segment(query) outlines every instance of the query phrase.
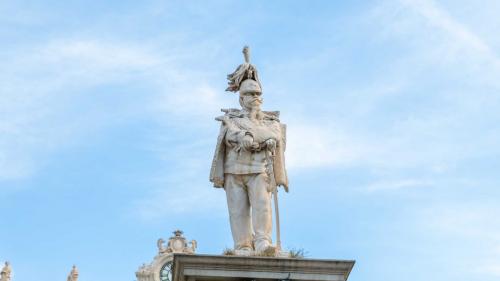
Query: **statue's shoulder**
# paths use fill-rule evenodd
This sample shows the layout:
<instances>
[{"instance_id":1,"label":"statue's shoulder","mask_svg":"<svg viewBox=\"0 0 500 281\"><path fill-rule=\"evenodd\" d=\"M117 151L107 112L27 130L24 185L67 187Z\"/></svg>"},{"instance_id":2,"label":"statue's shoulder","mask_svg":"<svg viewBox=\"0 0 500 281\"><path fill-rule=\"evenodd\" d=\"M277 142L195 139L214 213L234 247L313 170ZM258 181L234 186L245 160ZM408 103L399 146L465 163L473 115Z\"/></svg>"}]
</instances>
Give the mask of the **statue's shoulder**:
<instances>
[{"instance_id":1,"label":"statue's shoulder","mask_svg":"<svg viewBox=\"0 0 500 281\"><path fill-rule=\"evenodd\" d=\"M264 115L264 120L268 120L273 121L280 122L279 118L280 114L280 111L262 111L262 112Z\"/></svg>"},{"instance_id":2,"label":"statue's shoulder","mask_svg":"<svg viewBox=\"0 0 500 281\"><path fill-rule=\"evenodd\" d=\"M221 109L221 111L225 113L223 116L219 116L215 118L218 121L222 121L235 118L240 118L244 117L244 113L243 110L234 108L229 108L227 109ZM263 116L263 120L280 122L279 118L280 114L280 111L262 111Z\"/></svg>"},{"instance_id":3,"label":"statue's shoulder","mask_svg":"<svg viewBox=\"0 0 500 281\"><path fill-rule=\"evenodd\" d=\"M230 108L228 109L221 109L221 111L225 113L223 114L225 115L216 117L215 120L219 121L223 121L229 119L235 118L239 118L243 116L242 110L240 109Z\"/></svg>"}]
</instances>

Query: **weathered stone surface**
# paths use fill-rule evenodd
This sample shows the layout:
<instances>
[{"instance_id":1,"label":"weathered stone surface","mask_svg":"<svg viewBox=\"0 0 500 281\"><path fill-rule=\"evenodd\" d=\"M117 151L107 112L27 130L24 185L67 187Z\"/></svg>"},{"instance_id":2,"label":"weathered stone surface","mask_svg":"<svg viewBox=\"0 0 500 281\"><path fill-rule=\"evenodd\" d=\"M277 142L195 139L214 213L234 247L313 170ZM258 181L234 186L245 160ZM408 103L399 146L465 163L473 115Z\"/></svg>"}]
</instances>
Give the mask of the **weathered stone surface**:
<instances>
[{"instance_id":1,"label":"weathered stone surface","mask_svg":"<svg viewBox=\"0 0 500 281\"><path fill-rule=\"evenodd\" d=\"M218 138L209 179L215 187L224 188L226 192L232 236L233 237L235 253L239 255L252 255L275 249L277 254L281 249L279 230L279 217L277 203L277 186L283 186L288 192L288 180L285 167L284 154L286 143L286 126L279 121L279 112L262 111L262 87L258 78L256 67L249 63L249 50L246 46L243 51L245 55L245 62L238 67L234 73L228 75L229 84L228 91L239 92L239 101L242 109L223 109L226 115L215 118L222 123ZM272 245L272 218L271 199L273 194L275 201L276 228L277 232L276 246Z\"/></svg>"},{"instance_id":2,"label":"weathered stone surface","mask_svg":"<svg viewBox=\"0 0 500 281\"><path fill-rule=\"evenodd\" d=\"M11 274L12 270L9 262L7 261L6 260L5 264L0 273L0 281L10 281L11 279Z\"/></svg>"},{"instance_id":3,"label":"weathered stone surface","mask_svg":"<svg viewBox=\"0 0 500 281\"><path fill-rule=\"evenodd\" d=\"M194 255L174 254L173 274L172 281L221 280L219 281L242 280L246 279L251 280L267 279L288 280L340 281L346 281L354 265L355 261L347 260L329 260L307 259L278 258L258 257L226 256L198 255Z\"/></svg>"},{"instance_id":4,"label":"weathered stone surface","mask_svg":"<svg viewBox=\"0 0 500 281\"><path fill-rule=\"evenodd\" d=\"M173 255L177 253L190 254L194 254L196 250L197 244L196 240L187 241L180 229L173 232L174 236L170 236L166 244L164 239L160 238L157 242L158 252L151 263L140 266L136 273L137 281L158 281L171 280L170 275L170 266L173 259Z\"/></svg>"},{"instance_id":5,"label":"weathered stone surface","mask_svg":"<svg viewBox=\"0 0 500 281\"><path fill-rule=\"evenodd\" d=\"M69 274L67 278L67 281L78 281L78 279L79 273L77 268L76 265L73 265L72 269Z\"/></svg>"}]
</instances>

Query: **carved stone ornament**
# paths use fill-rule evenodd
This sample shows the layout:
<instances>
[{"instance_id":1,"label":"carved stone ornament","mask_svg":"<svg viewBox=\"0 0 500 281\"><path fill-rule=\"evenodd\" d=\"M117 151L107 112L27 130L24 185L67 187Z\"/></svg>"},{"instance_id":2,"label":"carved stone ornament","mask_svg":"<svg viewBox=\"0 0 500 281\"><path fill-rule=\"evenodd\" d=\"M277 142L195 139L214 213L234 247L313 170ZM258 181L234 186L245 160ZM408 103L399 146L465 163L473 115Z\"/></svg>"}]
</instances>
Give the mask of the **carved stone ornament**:
<instances>
[{"instance_id":1,"label":"carved stone ornament","mask_svg":"<svg viewBox=\"0 0 500 281\"><path fill-rule=\"evenodd\" d=\"M197 246L196 240L187 241L180 229L173 232L174 236L170 237L167 243L161 237L157 242L158 253L150 264L142 264L136 273L137 281L171 281L170 276L171 263L173 260L173 254L177 253L194 254L196 250Z\"/></svg>"},{"instance_id":2,"label":"carved stone ornament","mask_svg":"<svg viewBox=\"0 0 500 281\"><path fill-rule=\"evenodd\" d=\"M5 262L5 264L0 273L0 281L10 281L11 279L11 272L12 270L9 262Z\"/></svg>"},{"instance_id":3,"label":"carved stone ornament","mask_svg":"<svg viewBox=\"0 0 500 281\"><path fill-rule=\"evenodd\" d=\"M72 269L67 278L67 281L77 281L78 279L79 273L77 268L74 264L72 268Z\"/></svg>"}]
</instances>

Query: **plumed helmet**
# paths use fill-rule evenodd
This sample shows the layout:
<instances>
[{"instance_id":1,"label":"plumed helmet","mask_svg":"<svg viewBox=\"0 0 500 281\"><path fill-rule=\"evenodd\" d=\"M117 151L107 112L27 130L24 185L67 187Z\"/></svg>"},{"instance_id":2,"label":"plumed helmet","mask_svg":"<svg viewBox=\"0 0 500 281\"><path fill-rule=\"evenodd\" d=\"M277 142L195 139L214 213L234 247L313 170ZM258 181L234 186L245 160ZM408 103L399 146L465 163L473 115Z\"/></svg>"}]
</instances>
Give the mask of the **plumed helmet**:
<instances>
[{"instance_id":1,"label":"plumed helmet","mask_svg":"<svg viewBox=\"0 0 500 281\"><path fill-rule=\"evenodd\" d=\"M250 63L250 50L248 46L245 46L243 50L245 61L243 64L239 65L235 71L227 76L228 82L228 86L226 91L236 92L240 91L240 94L251 92L262 92L261 86L256 67Z\"/></svg>"},{"instance_id":2,"label":"plumed helmet","mask_svg":"<svg viewBox=\"0 0 500 281\"><path fill-rule=\"evenodd\" d=\"M262 93L261 87L259 83L256 81L252 79L247 79L240 83L239 91L240 95L242 95L246 93L253 92Z\"/></svg>"}]
</instances>

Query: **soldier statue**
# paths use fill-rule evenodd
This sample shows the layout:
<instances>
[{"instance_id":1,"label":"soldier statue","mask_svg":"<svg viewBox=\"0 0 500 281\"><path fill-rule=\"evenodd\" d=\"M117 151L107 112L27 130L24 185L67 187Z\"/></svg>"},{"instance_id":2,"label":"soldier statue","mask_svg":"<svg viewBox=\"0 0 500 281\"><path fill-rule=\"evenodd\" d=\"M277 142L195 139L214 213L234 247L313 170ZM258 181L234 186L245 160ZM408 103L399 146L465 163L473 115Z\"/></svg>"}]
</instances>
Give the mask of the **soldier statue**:
<instances>
[{"instance_id":1,"label":"soldier statue","mask_svg":"<svg viewBox=\"0 0 500 281\"><path fill-rule=\"evenodd\" d=\"M262 89L255 66L249 63L249 48L245 47L243 51L246 62L239 66L234 73L228 75L229 85L226 91L239 92L239 102L242 109L221 109L226 114L215 119L222 122L210 175L210 180L216 187L225 189L229 213L231 230L236 254L243 255L259 254L265 251L277 251L280 247L279 234L276 247L272 243L272 219L271 196L275 196L275 208L277 213L277 186L282 186L288 192L288 182L284 160L284 153L286 142L286 126L279 122L279 111L262 111ZM276 214L278 235L279 231L278 213Z\"/></svg>"}]
</instances>

